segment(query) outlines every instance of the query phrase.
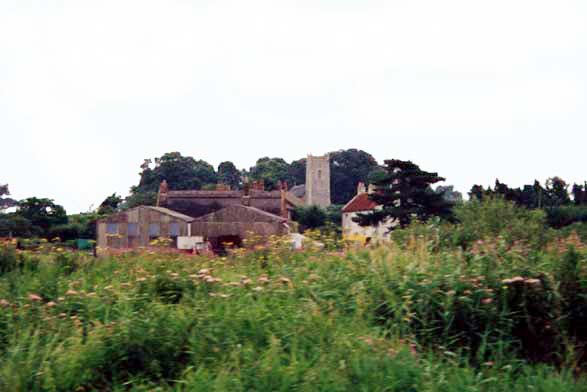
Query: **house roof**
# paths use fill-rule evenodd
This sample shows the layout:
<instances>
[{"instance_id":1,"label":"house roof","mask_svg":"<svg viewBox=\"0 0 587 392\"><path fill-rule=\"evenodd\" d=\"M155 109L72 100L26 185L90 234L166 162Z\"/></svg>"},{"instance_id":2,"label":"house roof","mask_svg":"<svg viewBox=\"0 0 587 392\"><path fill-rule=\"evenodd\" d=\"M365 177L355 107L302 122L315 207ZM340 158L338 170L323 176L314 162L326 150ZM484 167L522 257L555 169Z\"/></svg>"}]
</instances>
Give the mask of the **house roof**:
<instances>
[{"instance_id":1,"label":"house roof","mask_svg":"<svg viewBox=\"0 0 587 392\"><path fill-rule=\"evenodd\" d=\"M375 209L378 204L369 198L369 193L362 193L357 195L343 207L342 212L344 213L348 213L364 211L370 211Z\"/></svg>"}]
</instances>

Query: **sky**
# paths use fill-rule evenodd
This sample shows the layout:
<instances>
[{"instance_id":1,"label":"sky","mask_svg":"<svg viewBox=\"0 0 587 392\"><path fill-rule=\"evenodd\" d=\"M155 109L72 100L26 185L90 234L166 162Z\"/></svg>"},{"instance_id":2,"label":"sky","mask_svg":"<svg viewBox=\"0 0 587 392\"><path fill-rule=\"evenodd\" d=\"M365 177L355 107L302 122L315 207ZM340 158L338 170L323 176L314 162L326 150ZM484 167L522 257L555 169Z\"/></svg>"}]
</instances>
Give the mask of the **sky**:
<instances>
[{"instance_id":1,"label":"sky","mask_svg":"<svg viewBox=\"0 0 587 392\"><path fill-rule=\"evenodd\" d=\"M13 198L49 197L73 213L87 211L115 192L124 195L138 181L141 162L174 150L216 165L230 159L240 168L249 168L262 156L281 157L287 161L347 148L363 149L380 161L391 158L411 160L425 170L437 172L464 193L475 183L490 185L497 178L513 187L559 175L570 183L587 181L587 2L583 0L384 0L235 0L134 0L66 1L0 0L0 183L9 183Z\"/></svg>"}]
</instances>

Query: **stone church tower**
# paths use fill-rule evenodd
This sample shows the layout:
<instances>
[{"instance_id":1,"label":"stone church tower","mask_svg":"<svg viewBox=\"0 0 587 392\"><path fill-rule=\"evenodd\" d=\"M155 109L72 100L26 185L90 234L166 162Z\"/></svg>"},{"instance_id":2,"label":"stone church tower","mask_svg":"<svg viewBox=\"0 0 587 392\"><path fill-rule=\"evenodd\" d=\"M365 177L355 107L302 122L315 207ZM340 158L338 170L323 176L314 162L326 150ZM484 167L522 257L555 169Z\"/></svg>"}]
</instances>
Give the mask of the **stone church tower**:
<instances>
[{"instance_id":1,"label":"stone church tower","mask_svg":"<svg viewBox=\"0 0 587 392\"><path fill-rule=\"evenodd\" d=\"M305 204L309 206L312 205L316 205L324 208L331 205L330 182L330 172L329 155L327 154L324 156L316 156L308 155L306 163L306 175L305 198Z\"/></svg>"}]
</instances>

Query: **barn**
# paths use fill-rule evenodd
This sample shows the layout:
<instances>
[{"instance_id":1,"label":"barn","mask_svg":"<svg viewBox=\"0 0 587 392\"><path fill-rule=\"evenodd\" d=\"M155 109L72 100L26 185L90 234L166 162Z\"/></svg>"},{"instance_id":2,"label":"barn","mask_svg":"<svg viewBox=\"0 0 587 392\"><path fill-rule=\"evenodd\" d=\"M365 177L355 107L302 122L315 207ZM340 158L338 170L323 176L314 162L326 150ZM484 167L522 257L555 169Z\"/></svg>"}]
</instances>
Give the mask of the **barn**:
<instances>
[{"instance_id":1,"label":"barn","mask_svg":"<svg viewBox=\"0 0 587 392\"><path fill-rule=\"evenodd\" d=\"M107 217L97 221L97 246L101 248L116 248L116 249L127 248L147 247L152 240L162 237L171 238L175 244L179 236L190 236L190 225L194 218L172 210L163 207L145 206L139 206Z\"/></svg>"}]
</instances>

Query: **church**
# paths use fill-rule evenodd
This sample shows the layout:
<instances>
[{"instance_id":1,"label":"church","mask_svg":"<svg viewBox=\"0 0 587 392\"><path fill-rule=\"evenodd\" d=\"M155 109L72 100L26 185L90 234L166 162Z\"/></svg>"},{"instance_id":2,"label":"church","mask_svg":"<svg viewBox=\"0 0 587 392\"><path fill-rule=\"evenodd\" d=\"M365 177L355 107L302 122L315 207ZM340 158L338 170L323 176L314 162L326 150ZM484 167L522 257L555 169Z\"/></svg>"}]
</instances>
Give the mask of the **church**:
<instances>
[{"instance_id":1,"label":"church","mask_svg":"<svg viewBox=\"0 0 587 392\"><path fill-rule=\"evenodd\" d=\"M161 182L158 192L156 206L140 206L99 220L97 224L97 245L101 248L126 248L147 247L154 240L161 237L173 239L172 246L178 247L185 238L198 238L210 243L214 249L220 249L227 242L240 245L249 233L264 236L289 234L291 230L291 219L293 210L297 207L315 205L326 207L330 205L330 164L328 155L315 157L310 155L307 159L305 185L293 187L290 191L287 183L281 182L277 190L267 191L263 181L246 182L241 190L234 190L223 184L218 184L215 190L170 190L166 181Z\"/></svg>"}]
</instances>

